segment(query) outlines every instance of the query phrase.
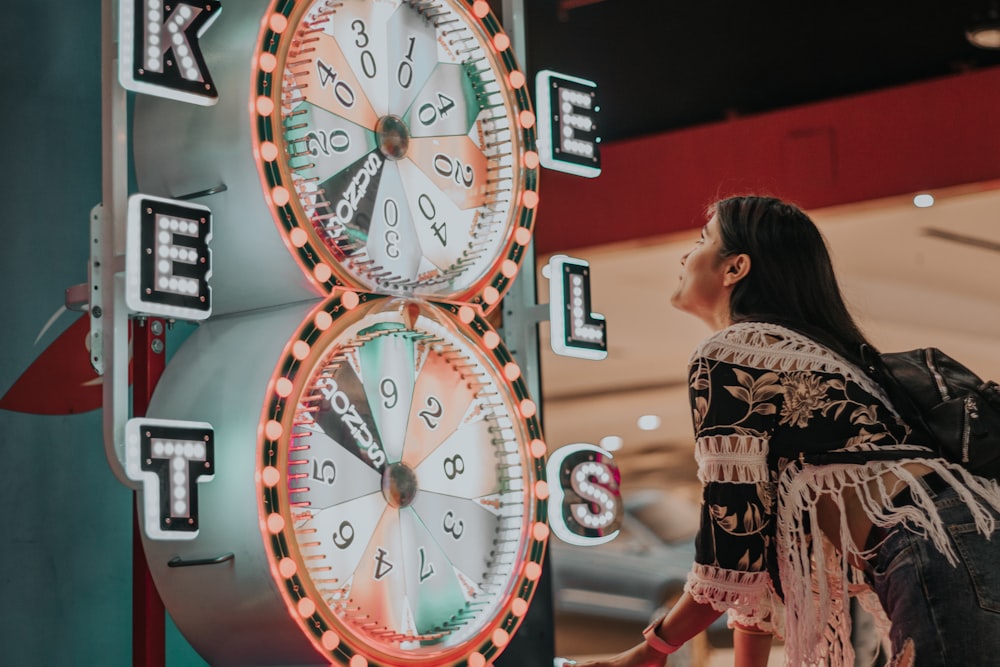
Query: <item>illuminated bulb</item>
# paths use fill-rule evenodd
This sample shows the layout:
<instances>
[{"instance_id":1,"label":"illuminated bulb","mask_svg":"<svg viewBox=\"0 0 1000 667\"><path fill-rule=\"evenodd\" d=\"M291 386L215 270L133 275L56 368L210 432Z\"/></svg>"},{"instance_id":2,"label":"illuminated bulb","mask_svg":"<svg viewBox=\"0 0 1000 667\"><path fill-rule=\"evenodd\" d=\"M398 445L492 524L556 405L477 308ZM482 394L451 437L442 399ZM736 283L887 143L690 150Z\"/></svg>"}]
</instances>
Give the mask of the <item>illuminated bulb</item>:
<instances>
[{"instance_id":1,"label":"illuminated bulb","mask_svg":"<svg viewBox=\"0 0 1000 667\"><path fill-rule=\"evenodd\" d=\"M286 17L279 13L273 13L269 19L269 26L272 31L280 34L287 28L288 22Z\"/></svg>"},{"instance_id":2,"label":"illuminated bulb","mask_svg":"<svg viewBox=\"0 0 1000 667\"><path fill-rule=\"evenodd\" d=\"M277 440L283 435L283 428L281 424L274 420L269 420L265 426L264 432L266 437L270 440Z\"/></svg>"},{"instance_id":3,"label":"illuminated bulb","mask_svg":"<svg viewBox=\"0 0 1000 667\"><path fill-rule=\"evenodd\" d=\"M498 647L505 647L509 643L510 637L509 633L501 628L497 628L493 633L492 638L493 643Z\"/></svg>"},{"instance_id":4,"label":"illuminated bulb","mask_svg":"<svg viewBox=\"0 0 1000 667\"><path fill-rule=\"evenodd\" d=\"M483 299L487 304L492 305L498 302L500 298L500 293L494 286L489 286L484 289L483 294Z\"/></svg>"},{"instance_id":5,"label":"illuminated bulb","mask_svg":"<svg viewBox=\"0 0 1000 667\"><path fill-rule=\"evenodd\" d=\"M660 417L656 415L641 415L637 421L637 425L640 430L647 431L651 431L660 427L661 423Z\"/></svg>"},{"instance_id":6,"label":"illuminated bulb","mask_svg":"<svg viewBox=\"0 0 1000 667\"><path fill-rule=\"evenodd\" d=\"M324 648L329 651L336 649L340 642L340 639L338 635L331 631L325 631L321 639L321 642Z\"/></svg>"},{"instance_id":7,"label":"illuminated bulb","mask_svg":"<svg viewBox=\"0 0 1000 667\"><path fill-rule=\"evenodd\" d=\"M924 194L919 194L914 197L913 202L916 207L923 208L927 208L933 206L935 202L934 198L931 194L923 193Z\"/></svg>"},{"instance_id":8,"label":"illuminated bulb","mask_svg":"<svg viewBox=\"0 0 1000 667\"><path fill-rule=\"evenodd\" d=\"M273 466L264 467L262 474L262 479L265 485L269 487L274 487L280 480L280 472Z\"/></svg>"},{"instance_id":9,"label":"illuminated bulb","mask_svg":"<svg viewBox=\"0 0 1000 667\"><path fill-rule=\"evenodd\" d=\"M330 266L324 263L317 263L313 270L313 275L319 282L324 283L330 279L332 275L332 270Z\"/></svg>"},{"instance_id":10,"label":"illuminated bulb","mask_svg":"<svg viewBox=\"0 0 1000 667\"><path fill-rule=\"evenodd\" d=\"M274 55L270 53L261 53L258 59L259 67L265 72L273 72L276 67L277 61Z\"/></svg>"},{"instance_id":11,"label":"illuminated bulb","mask_svg":"<svg viewBox=\"0 0 1000 667\"><path fill-rule=\"evenodd\" d=\"M280 533L284 527L284 519L280 514L272 513L267 518L266 522L268 531L272 534Z\"/></svg>"},{"instance_id":12,"label":"illuminated bulb","mask_svg":"<svg viewBox=\"0 0 1000 667\"><path fill-rule=\"evenodd\" d=\"M292 347L292 354L296 359L301 361L308 357L311 347L307 342L300 340L294 343Z\"/></svg>"},{"instance_id":13,"label":"illuminated bulb","mask_svg":"<svg viewBox=\"0 0 1000 667\"><path fill-rule=\"evenodd\" d=\"M621 449L623 445L623 439L619 436L604 436L600 441L600 446L607 451L617 451Z\"/></svg>"},{"instance_id":14,"label":"illuminated bulb","mask_svg":"<svg viewBox=\"0 0 1000 667\"><path fill-rule=\"evenodd\" d=\"M259 96L256 101L256 107L257 113L263 116L268 116L274 111L274 105L272 100L265 96Z\"/></svg>"},{"instance_id":15,"label":"illuminated bulb","mask_svg":"<svg viewBox=\"0 0 1000 667\"><path fill-rule=\"evenodd\" d=\"M297 609L301 617L306 618L310 617L315 613L316 609L315 603L310 598L303 598L298 602Z\"/></svg>"},{"instance_id":16,"label":"illuminated bulb","mask_svg":"<svg viewBox=\"0 0 1000 667\"><path fill-rule=\"evenodd\" d=\"M294 560L286 557L281 559L278 564L278 570L282 577L289 578L295 574L297 570L297 566Z\"/></svg>"},{"instance_id":17,"label":"illuminated bulb","mask_svg":"<svg viewBox=\"0 0 1000 667\"><path fill-rule=\"evenodd\" d=\"M277 146L271 142L262 142L260 149L261 155L265 161L271 162L277 158L278 152Z\"/></svg>"},{"instance_id":18,"label":"illuminated bulb","mask_svg":"<svg viewBox=\"0 0 1000 667\"><path fill-rule=\"evenodd\" d=\"M543 440L538 439L534 439L530 444L530 448L532 456L536 458L540 458L545 455L547 448Z\"/></svg>"},{"instance_id":19,"label":"illuminated bulb","mask_svg":"<svg viewBox=\"0 0 1000 667\"><path fill-rule=\"evenodd\" d=\"M490 11L489 3L485 0L476 0L473 5L473 12L476 17L481 19L488 15Z\"/></svg>"},{"instance_id":20,"label":"illuminated bulb","mask_svg":"<svg viewBox=\"0 0 1000 667\"><path fill-rule=\"evenodd\" d=\"M325 311L319 311L314 318L314 323L317 328L322 331L326 330L332 325L333 319L329 313Z\"/></svg>"},{"instance_id":21,"label":"illuminated bulb","mask_svg":"<svg viewBox=\"0 0 1000 667\"><path fill-rule=\"evenodd\" d=\"M352 291L345 291L341 299L341 303L346 309L350 310L358 306L360 299L357 293Z\"/></svg>"},{"instance_id":22,"label":"illuminated bulb","mask_svg":"<svg viewBox=\"0 0 1000 667\"><path fill-rule=\"evenodd\" d=\"M293 387L292 382L286 378L280 378L276 383L275 390L278 395L284 398L291 394Z\"/></svg>"},{"instance_id":23,"label":"illuminated bulb","mask_svg":"<svg viewBox=\"0 0 1000 667\"><path fill-rule=\"evenodd\" d=\"M271 195L274 202L277 206L284 206L289 202L290 198L289 190L282 186L278 186L272 189Z\"/></svg>"},{"instance_id":24,"label":"illuminated bulb","mask_svg":"<svg viewBox=\"0 0 1000 667\"><path fill-rule=\"evenodd\" d=\"M289 238L293 246L300 248L304 246L308 241L308 234L304 229L296 227L289 234Z\"/></svg>"},{"instance_id":25,"label":"illuminated bulb","mask_svg":"<svg viewBox=\"0 0 1000 667\"><path fill-rule=\"evenodd\" d=\"M536 522L532 527L532 534L535 539L539 541L544 541L548 537L549 533L549 529L546 523L542 522Z\"/></svg>"}]
</instances>

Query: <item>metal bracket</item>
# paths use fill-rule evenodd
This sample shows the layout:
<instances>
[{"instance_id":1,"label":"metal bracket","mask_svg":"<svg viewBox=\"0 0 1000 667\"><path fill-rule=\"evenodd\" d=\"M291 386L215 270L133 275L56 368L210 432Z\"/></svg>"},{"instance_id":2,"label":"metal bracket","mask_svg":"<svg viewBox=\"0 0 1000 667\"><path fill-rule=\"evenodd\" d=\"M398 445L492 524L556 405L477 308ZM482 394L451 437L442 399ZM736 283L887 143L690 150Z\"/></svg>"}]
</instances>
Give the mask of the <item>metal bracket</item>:
<instances>
[{"instance_id":1,"label":"metal bracket","mask_svg":"<svg viewBox=\"0 0 1000 667\"><path fill-rule=\"evenodd\" d=\"M532 325L544 321L551 320L551 315L550 304L546 303L523 307L517 315L526 325ZM513 310L508 310L508 314L512 314Z\"/></svg>"},{"instance_id":2,"label":"metal bracket","mask_svg":"<svg viewBox=\"0 0 1000 667\"><path fill-rule=\"evenodd\" d=\"M116 254L111 239L106 238L107 212L101 203L91 209L90 225L91 249L85 300L79 285L66 289L66 306L83 310L85 306L89 310L90 326L90 361L95 370L103 379L103 417L105 437L105 449L109 464L118 479L129 488L136 488L135 482L130 480L124 470L124 425L129 413L129 377L128 372L130 351L129 328L129 316L124 300L124 272L125 258L123 254Z\"/></svg>"},{"instance_id":3,"label":"metal bracket","mask_svg":"<svg viewBox=\"0 0 1000 667\"><path fill-rule=\"evenodd\" d=\"M88 283L76 285L67 289L65 293L65 305L69 310L90 311L90 361L97 374L103 376L105 371L105 363L103 346L105 313L103 305L104 275L113 276L124 271L124 256L112 255L111 266L106 266L104 260L104 240L103 236L104 214L103 204L98 204L91 209L90 226L90 260L88 268Z\"/></svg>"},{"instance_id":4,"label":"metal bracket","mask_svg":"<svg viewBox=\"0 0 1000 667\"><path fill-rule=\"evenodd\" d=\"M89 286L87 298L90 316L90 332L89 336L90 362L98 375L104 376L103 331L103 310L102 305L103 275L102 256L103 248L102 240L103 212L103 206L99 204L91 208L90 223L90 261L88 269L88 280Z\"/></svg>"}]
</instances>

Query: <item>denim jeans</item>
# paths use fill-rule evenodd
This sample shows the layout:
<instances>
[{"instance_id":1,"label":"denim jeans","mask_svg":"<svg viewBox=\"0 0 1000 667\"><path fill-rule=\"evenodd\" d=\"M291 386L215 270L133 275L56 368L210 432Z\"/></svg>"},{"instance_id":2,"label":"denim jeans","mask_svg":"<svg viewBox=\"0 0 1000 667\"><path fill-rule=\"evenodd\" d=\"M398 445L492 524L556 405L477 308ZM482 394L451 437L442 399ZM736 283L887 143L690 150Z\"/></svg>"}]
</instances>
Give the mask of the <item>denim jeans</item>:
<instances>
[{"instance_id":1,"label":"denim jeans","mask_svg":"<svg viewBox=\"0 0 1000 667\"><path fill-rule=\"evenodd\" d=\"M894 528L873 560L873 587L892 623L891 639L894 655L898 655L909 638L914 643L916 667L995 667L1000 664L1000 516L997 530L991 540L978 533L968 508L951 487L934 496L935 504L946 526L959 561L955 567L929 541L907 529L905 523Z\"/></svg>"}]
</instances>

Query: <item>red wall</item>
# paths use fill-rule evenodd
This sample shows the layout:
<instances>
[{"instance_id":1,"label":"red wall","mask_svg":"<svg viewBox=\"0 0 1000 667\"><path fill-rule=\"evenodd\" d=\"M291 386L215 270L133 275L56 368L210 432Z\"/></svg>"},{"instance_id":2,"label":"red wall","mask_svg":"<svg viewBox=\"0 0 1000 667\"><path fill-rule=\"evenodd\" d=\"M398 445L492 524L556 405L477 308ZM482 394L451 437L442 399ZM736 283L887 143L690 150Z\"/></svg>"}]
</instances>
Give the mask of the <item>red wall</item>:
<instances>
[{"instance_id":1,"label":"red wall","mask_svg":"<svg viewBox=\"0 0 1000 667\"><path fill-rule=\"evenodd\" d=\"M658 235L702 225L704 208L721 195L754 192L780 196L808 208L818 208L1000 178L1000 66L940 79L683 130L602 145L602 174L593 180L547 170L541 175L539 208L536 228L536 249L542 253Z\"/></svg>"}]
</instances>

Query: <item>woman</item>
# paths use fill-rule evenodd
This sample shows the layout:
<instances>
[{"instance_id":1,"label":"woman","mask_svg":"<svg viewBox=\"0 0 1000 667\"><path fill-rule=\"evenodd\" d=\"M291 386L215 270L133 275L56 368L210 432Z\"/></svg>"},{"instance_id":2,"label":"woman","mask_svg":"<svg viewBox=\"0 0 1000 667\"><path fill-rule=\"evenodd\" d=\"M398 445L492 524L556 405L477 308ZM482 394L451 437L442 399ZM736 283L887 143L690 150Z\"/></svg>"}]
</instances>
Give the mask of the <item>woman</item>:
<instances>
[{"instance_id":1,"label":"woman","mask_svg":"<svg viewBox=\"0 0 1000 667\"><path fill-rule=\"evenodd\" d=\"M854 665L849 604L852 594L888 628L897 665L996 665L1000 648L1000 540L988 540L1000 511L1000 487L932 454L912 438L880 388L854 362L866 340L844 305L822 235L800 209L771 197L734 197L716 203L695 247L686 254L671 305L699 317L714 331L692 355L689 378L699 477L704 489L696 559L681 599L664 618L646 628L643 642L610 660L592 664L620 667L663 666L668 655L726 611L734 630L736 665L766 665L771 634L784 638L787 665ZM840 451L884 453L861 464L821 461L817 455ZM885 459L888 450L901 458Z\"/></svg>"}]
</instances>

